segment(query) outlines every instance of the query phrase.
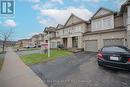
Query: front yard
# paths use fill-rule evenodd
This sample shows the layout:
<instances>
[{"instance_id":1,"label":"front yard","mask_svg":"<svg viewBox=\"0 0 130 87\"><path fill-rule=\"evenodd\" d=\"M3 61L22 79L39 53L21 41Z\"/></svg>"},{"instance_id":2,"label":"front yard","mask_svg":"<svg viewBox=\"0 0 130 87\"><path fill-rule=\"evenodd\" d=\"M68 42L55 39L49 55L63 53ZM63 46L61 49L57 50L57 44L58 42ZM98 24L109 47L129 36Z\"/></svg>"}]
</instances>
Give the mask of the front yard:
<instances>
[{"instance_id":1,"label":"front yard","mask_svg":"<svg viewBox=\"0 0 130 87\"><path fill-rule=\"evenodd\" d=\"M36 50L40 50L40 48L22 48L14 47L12 48L16 51L29 51Z\"/></svg>"},{"instance_id":2,"label":"front yard","mask_svg":"<svg viewBox=\"0 0 130 87\"><path fill-rule=\"evenodd\" d=\"M30 65L37 64L41 62L45 62L56 59L56 58L63 57L67 56L72 54L72 53L65 50L51 50L51 55L49 58L47 54L35 53L21 56L21 58L25 64Z\"/></svg>"}]
</instances>

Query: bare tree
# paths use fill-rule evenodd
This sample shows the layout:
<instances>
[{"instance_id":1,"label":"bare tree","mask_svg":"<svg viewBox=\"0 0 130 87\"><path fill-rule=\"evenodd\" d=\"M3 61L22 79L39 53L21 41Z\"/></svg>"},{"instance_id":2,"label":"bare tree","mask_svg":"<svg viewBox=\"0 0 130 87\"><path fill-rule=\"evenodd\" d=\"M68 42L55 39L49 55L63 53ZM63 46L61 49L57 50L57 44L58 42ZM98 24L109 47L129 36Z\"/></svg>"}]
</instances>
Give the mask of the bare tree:
<instances>
[{"instance_id":1,"label":"bare tree","mask_svg":"<svg viewBox=\"0 0 130 87\"><path fill-rule=\"evenodd\" d=\"M4 52L5 51L6 43L9 39L11 36L13 32L12 29L8 29L10 30L4 30L2 31L1 29L0 34L0 38L2 41L2 51Z\"/></svg>"}]
</instances>

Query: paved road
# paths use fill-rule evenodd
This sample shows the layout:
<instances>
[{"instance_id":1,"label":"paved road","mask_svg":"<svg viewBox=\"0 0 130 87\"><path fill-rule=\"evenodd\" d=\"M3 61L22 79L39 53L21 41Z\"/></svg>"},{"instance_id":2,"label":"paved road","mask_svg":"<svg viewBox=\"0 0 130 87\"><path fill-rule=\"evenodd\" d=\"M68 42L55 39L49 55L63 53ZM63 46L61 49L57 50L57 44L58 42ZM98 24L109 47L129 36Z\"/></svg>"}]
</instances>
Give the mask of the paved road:
<instances>
[{"instance_id":1,"label":"paved road","mask_svg":"<svg viewBox=\"0 0 130 87\"><path fill-rule=\"evenodd\" d=\"M37 73L40 78L50 87L130 87L130 72L117 70L113 70L101 67L98 66L96 62L96 57L95 53L77 53L69 57L61 58L57 59L57 60L46 63L38 64L39 65L34 65L31 67L34 72Z\"/></svg>"}]
</instances>

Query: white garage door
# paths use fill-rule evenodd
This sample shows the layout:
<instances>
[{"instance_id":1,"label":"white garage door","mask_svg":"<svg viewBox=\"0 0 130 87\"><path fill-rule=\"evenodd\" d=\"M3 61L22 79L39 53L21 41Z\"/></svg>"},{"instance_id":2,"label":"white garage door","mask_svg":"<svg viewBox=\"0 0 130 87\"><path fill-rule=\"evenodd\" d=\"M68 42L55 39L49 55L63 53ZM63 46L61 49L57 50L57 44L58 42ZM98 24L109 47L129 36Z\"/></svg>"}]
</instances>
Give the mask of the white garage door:
<instances>
[{"instance_id":1,"label":"white garage door","mask_svg":"<svg viewBox=\"0 0 130 87\"><path fill-rule=\"evenodd\" d=\"M104 46L115 45L124 45L124 39L104 39L103 42L104 42Z\"/></svg>"},{"instance_id":2,"label":"white garage door","mask_svg":"<svg viewBox=\"0 0 130 87\"><path fill-rule=\"evenodd\" d=\"M97 40L86 40L85 43L85 51L97 52L98 50L98 45Z\"/></svg>"}]
</instances>

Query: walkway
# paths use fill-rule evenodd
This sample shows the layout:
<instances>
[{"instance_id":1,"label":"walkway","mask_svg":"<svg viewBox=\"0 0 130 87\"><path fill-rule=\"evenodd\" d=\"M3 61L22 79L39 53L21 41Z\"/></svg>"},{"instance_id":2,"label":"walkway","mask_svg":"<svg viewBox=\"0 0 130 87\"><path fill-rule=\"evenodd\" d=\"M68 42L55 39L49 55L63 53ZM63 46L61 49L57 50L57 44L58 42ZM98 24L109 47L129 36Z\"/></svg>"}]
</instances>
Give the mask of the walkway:
<instances>
[{"instance_id":1,"label":"walkway","mask_svg":"<svg viewBox=\"0 0 130 87\"><path fill-rule=\"evenodd\" d=\"M8 51L5 56L5 60L1 71L0 74L0 87L47 87L37 75L27 66L22 62L18 55L15 55L17 54L13 52L11 48L8 48Z\"/></svg>"}]
</instances>

